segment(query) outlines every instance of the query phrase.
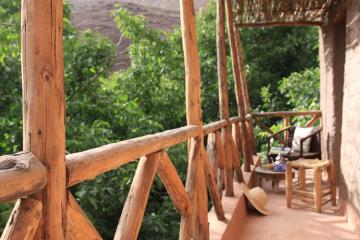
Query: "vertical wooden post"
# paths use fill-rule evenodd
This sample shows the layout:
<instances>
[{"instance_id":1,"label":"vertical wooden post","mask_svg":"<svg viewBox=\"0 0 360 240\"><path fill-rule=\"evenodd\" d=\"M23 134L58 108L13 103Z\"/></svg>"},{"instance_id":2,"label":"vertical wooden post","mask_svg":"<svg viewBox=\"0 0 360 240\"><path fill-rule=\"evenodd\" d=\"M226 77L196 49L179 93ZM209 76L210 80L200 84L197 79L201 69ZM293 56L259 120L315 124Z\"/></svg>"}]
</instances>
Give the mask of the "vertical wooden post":
<instances>
[{"instance_id":1,"label":"vertical wooden post","mask_svg":"<svg viewBox=\"0 0 360 240\"><path fill-rule=\"evenodd\" d=\"M180 11L182 34L186 80L186 105L187 121L188 125L196 125L202 128L201 103L201 87L200 65L196 40L195 15L193 0L180 0ZM197 215L195 213L195 222L193 236L194 239L209 239L209 234L208 221L207 217L208 211L208 201L205 176L204 167L204 158L206 153L203 144L203 131L200 137L199 135L199 151L192 160L190 157L188 161L195 161L198 164L192 164L189 162L189 165L198 168L194 170L188 168L188 173L187 177L186 190L193 196L192 192L197 191L197 199L190 199L191 202L197 201L198 211L194 211ZM189 149L193 149L195 143L193 139L189 144ZM193 178L192 174L196 173L196 181L187 181ZM182 218L182 226L188 218Z\"/></svg>"},{"instance_id":2,"label":"vertical wooden post","mask_svg":"<svg viewBox=\"0 0 360 240\"><path fill-rule=\"evenodd\" d=\"M293 191L292 187L292 183L293 175L292 173L293 171L291 163L289 162L290 161L286 162L286 171L285 175L286 185L286 203L288 208L291 208L292 204Z\"/></svg>"},{"instance_id":3,"label":"vertical wooden post","mask_svg":"<svg viewBox=\"0 0 360 240\"><path fill-rule=\"evenodd\" d=\"M225 31L225 0L218 0L217 4L217 55L218 85L219 85L219 101L220 115L221 119L229 120L229 114L228 91L228 85L226 65L226 54ZM228 124L225 129L222 129L222 144L224 144L225 156L225 196L234 196L233 185L233 173L232 162L233 162L231 150L231 145L226 143L230 142L231 134L231 126L232 125Z\"/></svg>"},{"instance_id":4,"label":"vertical wooden post","mask_svg":"<svg viewBox=\"0 0 360 240\"><path fill-rule=\"evenodd\" d=\"M284 116L286 117L283 118L283 122L284 128L285 128L289 127L290 121L289 122L289 117ZM284 133L284 142L285 142L287 143L289 139L289 133L290 132L286 131Z\"/></svg>"},{"instance_id":5,"label":"vertical wooden post","mask_svg":"<svg viewBox=\"0 0 360 240\"><path fill-rule=\"evenodd\" d=\"M22 5L22 71L23 93L23 145L25 151L31 151L46 166L48 171L46 188L34 197L42 201L42 222L37 230L36 239L64 239L66 226L66 176L65 153L65 94L62 43L63 15L63 0L35 0L23 0Z\"/></svg>"},{"instance_id":6,"label":"vertical wooden post","mask_svg":"<svg viewBox=\"0 0 360 240\"><path fill-rule=\"evenodd\" d=\"M235 85L237 103L239 116L243 119L240 124L243 139L242 143L242 147L243 151L245 167L244 166L245 171L250 171L250 166L252 159L252 153L251 144L249 147L249 141L248 132L245 123L245 111L244 98L241 81L241 76L240 76L238 59L235 39L232 6L231 0L226 0L226 4L227 22L230 45L232 61L232 65Z\"/></svg>"},{"instance_id":7,"label":"vertical wooden post","mask_svg":"<svg viewBox=\"0 0 360 240\"><path fill-rule=\"evenodd\" d=\"M251 111L250 100L247 81L244 63L244 56L243 49L241 43L240 33L236 25L234 25L234 36L235 40L238 59L239 67L241 88L243 93L244 99L244 104L245 112L250 118L246 118L245 121L247 127L249 139L249 147L251 147L252 151L252 153L256 155L256 142L253 130L253 123L251 117Z\"/></svg>"}]
</instances>

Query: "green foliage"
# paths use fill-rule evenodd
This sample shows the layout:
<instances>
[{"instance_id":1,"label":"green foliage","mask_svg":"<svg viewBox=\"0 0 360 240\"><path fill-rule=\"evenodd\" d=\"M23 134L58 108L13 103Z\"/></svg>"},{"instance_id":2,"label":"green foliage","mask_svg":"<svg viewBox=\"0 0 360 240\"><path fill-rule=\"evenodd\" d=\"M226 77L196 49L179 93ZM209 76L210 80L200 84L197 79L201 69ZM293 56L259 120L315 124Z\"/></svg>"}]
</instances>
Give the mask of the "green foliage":
<instances>
[{"instance_id":1,"label":"green foliage","mask_svg":"<svg viewBox=\"0 0 360 240\"><path fill-rule=\"evenodd\" d=\"M265 86L269 86L269 90L278 100L275 105L280 107L287 101L286 97L279 92L277 88L277 82L281 79L288 76L294 72L301 72L308 68L318 67L318 37L317 28L313 27L274 27L276 28L256 29L245 29L240 32L244 47L246 68L249 85L250 97L252 101L252 107L261 110L268 111L267 105L262 108L263 103L258 90ZM276 110L286 110L286 108L280 109Z\"/></svg>"}]
</instances>

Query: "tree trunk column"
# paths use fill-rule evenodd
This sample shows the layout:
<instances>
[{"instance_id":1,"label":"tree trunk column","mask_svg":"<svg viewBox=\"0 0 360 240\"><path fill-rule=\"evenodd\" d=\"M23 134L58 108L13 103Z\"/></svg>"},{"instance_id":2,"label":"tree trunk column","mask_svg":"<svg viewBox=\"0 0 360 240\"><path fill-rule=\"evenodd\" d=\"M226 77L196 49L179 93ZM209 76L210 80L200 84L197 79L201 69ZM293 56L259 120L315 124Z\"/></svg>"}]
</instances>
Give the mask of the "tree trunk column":
<instances>
[{"instance_id":1,"label":"tree trunk column","mask_svg":"<svg viewBox=\"0 0 360 240\"><path fill-rule=\"evenodd\" d=\"M218 74L219 96L219 103L220 115L221 119L229 120L229 114L228 91L228 85L226 65L227 64L226 57L225 29L225 0L218 0L217 3L217 36L217 66ZM228 124L225 129L222 129L222 143L224 147L225 151L225 196L234 196L233 187L233 178L232 157L231 153L232 151L231 146L232 145L228 144L232 135L232 131L231 126L232 125Z\"/></svg>"},{"instance_id":2,"label":"tree trunk column","mask_svg":"<svg viewBox=\"0 0 360 240\"><path fill-rule=\"evenodd\" d=\"M34 197L42 201L42 220L36 234L36 239L65 239L66 219L66 176L65 153L65 100L62 44L63 14L63 4L61 0L35 0L22 0L22 70L23 92L23 141L24 151L31 151L47 168L47 187Z\"/></svg>"},{"instance_id":3,"label":"tree trunk column","mask_svg":"<svg viewBox=\"0 0 360 240\"><path fill-rule=\"evenodd\" d=\"M182 34L186 80L186 102L187 124L190 125L196 125L202 128L201 101L201 86L200 65L196 40L195 15L193 0L180 0L180 11ZM205 162L204 154L206 154L203 144L203 132L202 130L197 143L200 147L196 148L194 138L189 143L189 153L190 153L197 149L197 153L192 156L189 155L189 164L186 185L186 190L190 196L190 201L194 203L194 211L195 215L193 219L193 239L209 239L209 234L208 221L207 217L208 211L208 203L204 165L205 167L204 160ZM184 225L188 225L188 218L182 218L181 227L181 232L184 228ZM180 237L183 237L182 233L180 233ZM195 167L197 169L190 169ZM194 179L194 174L196 175Z\"/></svg>"},{"instance_id":4,"label":"tree trunk column","mask_svg":"<svg viewBox=\"0 0 360 240\"><path fill-rule=\"evenodd\" d=\"M252 154L256 155L256 143L253 128L253 124L251 114L250 96L249 95L248 86L245 69L244 59L244 55L242 46L241 41L240 34L239 30L235 24L234 26L234 34L236 45L237 54L238 60L241 84L241 89L243 93L243 97L245 113L247 115L245 121L248 132L249 140L249 148L251 148L251 150ZM250 118L247 117L250 116Z\"/></svg>"},{"instance_id":5,"label":"tree trunk column","mask_svg":"<svg viewBox=\"0 0 360 240\"><path fill-rule=\"evenodd\" d=\"M252 159L252 153L251 144L249 144L249 140L248 133L245 122L245 108L243 91L241 81L240 71L239 66L237 49L236 44L234 29L232 6L231 0L226 0L226 2L227 24L231 52L233 73L234 77L235 89L236 97L238 108L238 113L241 118L240 124L242 135L242 145L244 160L245 171L250 171L250 166Z\"/></svg>"}]
</instances>

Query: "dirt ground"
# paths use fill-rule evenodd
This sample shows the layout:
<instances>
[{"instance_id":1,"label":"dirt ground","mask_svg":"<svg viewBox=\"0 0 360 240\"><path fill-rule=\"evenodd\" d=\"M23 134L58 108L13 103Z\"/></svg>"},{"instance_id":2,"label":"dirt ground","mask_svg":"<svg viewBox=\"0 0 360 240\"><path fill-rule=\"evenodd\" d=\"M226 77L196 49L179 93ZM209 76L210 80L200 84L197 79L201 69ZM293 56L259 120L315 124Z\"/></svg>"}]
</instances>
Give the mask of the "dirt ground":
<instances>
[{"instance_id":1,"label":"dirt ground","mask_svg":"<svg viewBox=\"0 0 360 240\"><path fill-rule=\"evenodd\" d=\"M121 37L121 35L111 15L115 3L119 3L130 11L135 14L142 14L148 19L150 27L157 28L167 31L180 24L179 9L179 0L70 0L72 8L72 22L78 30L90 29L94 30L110 38L114 43L118 43ZM120 42L118 49L119 53L113 69L116 70L127 68L130 64L127 52L126 50L130 43L128 39L123 38ZM206 5L206 0L195 0L195 8L198 9Z\"/></svg>"}]
</instances>

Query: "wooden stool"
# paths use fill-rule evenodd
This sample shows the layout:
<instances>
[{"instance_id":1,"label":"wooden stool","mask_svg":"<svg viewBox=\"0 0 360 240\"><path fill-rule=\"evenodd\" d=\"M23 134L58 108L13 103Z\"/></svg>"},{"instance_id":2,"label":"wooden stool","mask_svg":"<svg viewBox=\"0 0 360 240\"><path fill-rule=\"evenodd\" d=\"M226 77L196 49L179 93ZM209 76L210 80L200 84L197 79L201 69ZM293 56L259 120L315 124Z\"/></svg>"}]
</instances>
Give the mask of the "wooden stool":
<instances>
[{"instance_id":1,"label":"wooden stool","mask_svg":"<svg viewBox=\"0 0 360 240\"><path fill-rule=\"evenodd\" d=\"M291 209L292 200L296 198L301 200L306 203L312 202L314 203L314 207L317 212L321 212L322 205L327 203L327 202L331 201L333 206L336 204L336 190L334 170L334 164L332 160L325 161L323 160L300 159L295 161L288 161L286 164L286 189L287 207ZM306 189L306 169L314 169L313 189L311 192ZM325 186L322 185L322 173L323 169L327 171L328 179L328 184ZM293 183L293 169L298 170L299 178L298 183ZM330 195L330 198L326 200L326 196Z\"/></svg>"}]
</instances>

